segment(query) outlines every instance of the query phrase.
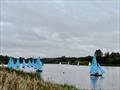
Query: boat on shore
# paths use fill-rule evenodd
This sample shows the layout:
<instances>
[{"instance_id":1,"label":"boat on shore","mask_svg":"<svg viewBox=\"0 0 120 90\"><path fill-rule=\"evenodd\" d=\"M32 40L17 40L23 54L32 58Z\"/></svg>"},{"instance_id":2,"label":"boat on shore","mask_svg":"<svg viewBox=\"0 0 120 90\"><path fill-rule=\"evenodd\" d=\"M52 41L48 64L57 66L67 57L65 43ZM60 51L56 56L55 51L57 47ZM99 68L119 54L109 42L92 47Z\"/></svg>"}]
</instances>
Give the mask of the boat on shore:
<instances>
[{"instance_id":1,"label":"boat on shore","mask_svg":"<svg viewBox=\"0 0 120 90\"><path fill-rule=\"evenodd\" d=\"M34 66L37 73L38 72L42 72L43 71L42 68L43 65L41 61L40 62L40 57L38 57L36 61Z\"/></svg>"}]
</instances>

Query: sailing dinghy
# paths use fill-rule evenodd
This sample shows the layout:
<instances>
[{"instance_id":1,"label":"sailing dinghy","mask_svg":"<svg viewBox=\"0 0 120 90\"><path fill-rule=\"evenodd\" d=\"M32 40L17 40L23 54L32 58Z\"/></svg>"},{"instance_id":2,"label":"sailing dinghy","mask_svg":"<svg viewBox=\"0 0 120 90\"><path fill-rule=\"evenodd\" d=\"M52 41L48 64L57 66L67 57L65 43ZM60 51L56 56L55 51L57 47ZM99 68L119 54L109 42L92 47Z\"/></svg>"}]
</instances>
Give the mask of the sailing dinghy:
<instances>
[{"instance_id":1,"label":"sailing dinghy","mask_svg":"<svg viewBox=\"0 0 120 90\"><path fill-rule=\"evenodd\" d=\"M102 76L104 74L104 70L102 68L98 62L97 64L96 56L94 55L91 66L90 71L90 76Z\"/></svg>"}]
</instances>

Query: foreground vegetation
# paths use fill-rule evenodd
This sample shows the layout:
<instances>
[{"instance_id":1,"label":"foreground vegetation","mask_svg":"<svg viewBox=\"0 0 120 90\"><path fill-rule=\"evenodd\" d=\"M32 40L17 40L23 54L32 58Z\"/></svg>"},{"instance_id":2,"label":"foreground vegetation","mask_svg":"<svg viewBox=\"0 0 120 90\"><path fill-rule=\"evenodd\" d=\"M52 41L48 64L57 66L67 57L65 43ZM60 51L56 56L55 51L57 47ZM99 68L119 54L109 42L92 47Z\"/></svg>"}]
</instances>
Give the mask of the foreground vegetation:
<instances>
[{"instance_id":1,"label":"foreground vegetation","mask_svg":"<svg viewBox=\"0 0 120 90\"><path fill-rule=\"evenodd\" d=\"M4 67L5 68L1 68L0 66L0 90L78 90L78 89L72 86L65 85L61 85L55 84L48 82L46 82L40 79L40 76L38 74L26 73L21 71L11 70L8 69Z\"/></svg>"}]
</instances>

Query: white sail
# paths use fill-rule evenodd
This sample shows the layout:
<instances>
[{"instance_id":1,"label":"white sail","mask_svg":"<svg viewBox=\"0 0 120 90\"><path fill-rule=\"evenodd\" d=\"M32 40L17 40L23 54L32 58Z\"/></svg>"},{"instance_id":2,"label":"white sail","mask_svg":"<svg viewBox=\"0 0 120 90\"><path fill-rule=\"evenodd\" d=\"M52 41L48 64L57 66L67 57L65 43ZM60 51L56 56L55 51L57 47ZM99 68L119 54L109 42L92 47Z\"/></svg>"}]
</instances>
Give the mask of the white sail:
<instances>
[{"instance_id":1,"label":"white sail","mask_svg":"<svg viewBox=\"0 0 120 90\"><path fill-rule=\"evenodd\" d=\"M79 60L77 64L79 67L80 63Z\"/></svg>"},{"instance_id":2,"label":"white sail","mask_svg":"<svg viewBox=\"0 0 120 90\"><path fill-rule=\"evenodd\" d=\"M68 64L69 66L69 62L68 60Z\"/></svg>"},{"instance_id":3,"label":"white sail","mask_svg":"<svg viewBox=\"0 0 120 90\"><path fill-rule=\"evenodd\" d=\"M89 62L88 66L91 66L91 63Z\"/></svg>"}]
</instances>

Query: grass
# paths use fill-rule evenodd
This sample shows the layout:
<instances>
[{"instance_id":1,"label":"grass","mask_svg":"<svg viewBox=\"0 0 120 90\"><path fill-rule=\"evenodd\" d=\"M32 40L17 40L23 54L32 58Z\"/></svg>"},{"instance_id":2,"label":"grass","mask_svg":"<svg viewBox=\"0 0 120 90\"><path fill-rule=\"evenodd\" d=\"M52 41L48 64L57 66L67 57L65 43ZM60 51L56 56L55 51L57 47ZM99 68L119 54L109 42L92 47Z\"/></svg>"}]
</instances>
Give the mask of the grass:
<instances>
[{"instance_id":1,"label":"grass","mask_svg":"<svg viewBox=\"0 0 120 90\"><path fill-rule=\"evenodd\" d=\"M15 70L11 70L7 68L3 67L0 67L0 90L79 90L73 86L65 85L54 84L50 82L46 82L41 79L40 80L40 76L37 74L31 73L27 73L20 71ZM82 88L81 90L83 90Z\"/></svg>"}]
</instances>

